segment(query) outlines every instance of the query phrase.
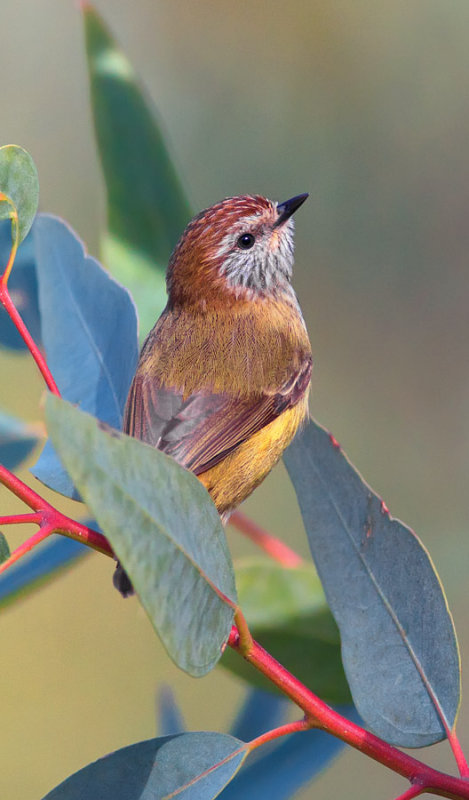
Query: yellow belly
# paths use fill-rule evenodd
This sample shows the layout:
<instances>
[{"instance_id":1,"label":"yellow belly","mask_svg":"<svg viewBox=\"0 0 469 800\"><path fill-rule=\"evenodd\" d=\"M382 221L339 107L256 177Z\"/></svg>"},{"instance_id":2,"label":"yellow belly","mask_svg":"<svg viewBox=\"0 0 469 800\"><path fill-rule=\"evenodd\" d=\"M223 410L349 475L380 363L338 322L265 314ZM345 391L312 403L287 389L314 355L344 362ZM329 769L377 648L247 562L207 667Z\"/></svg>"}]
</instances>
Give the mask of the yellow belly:
<instances>
[{"instance_id":1,"label":"yellow belly","mask_svg":"<svg viewBox=\"0 0 469 800\"><path fill-rule=\"evenodd\" d=\"M197 477L208 490L218 510L221 515L234 510L259 485L279 459L283 451L292 440L299 426L308 414L307 392L305 397L292 408L284 412L276 419L255 434L214 467Z\"/></svg>"}]
</instances>

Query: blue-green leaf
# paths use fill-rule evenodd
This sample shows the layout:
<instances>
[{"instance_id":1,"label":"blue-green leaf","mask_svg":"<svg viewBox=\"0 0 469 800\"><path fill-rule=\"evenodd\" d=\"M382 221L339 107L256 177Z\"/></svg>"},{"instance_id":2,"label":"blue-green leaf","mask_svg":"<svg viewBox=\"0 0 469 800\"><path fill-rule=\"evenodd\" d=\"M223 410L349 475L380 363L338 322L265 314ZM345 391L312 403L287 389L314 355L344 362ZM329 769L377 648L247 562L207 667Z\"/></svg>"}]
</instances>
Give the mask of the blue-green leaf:
<instances>
[{"instance_id":1,"label":"blue-green leaf","mask_svg":"<svg viewBox=\"0 0 469 800\"><path fill-rule=\"evenodd\" d=\"M96 420L53 395L49 395L46 404L47 427L53 444L71 477L128 574L150 618L170 655L181 668L194 675L203 675L216 664L230 632L236 596L233 570L224 532L219 516L206 490L194 475L181 467L170 456L116 431L106 432Z\"/></svg>"},{"instance_id":2,"label":"blue-green leaf","mask_svg":"<svg viewBox=\"0 0 469 800\"><path fill-rule=\"evenodd\" d=\"M129 387L136 368L138 352L136 311L128 292L107 273L96 260L86 254L83 244L70 227L59 218L40 214L34 227L42 334L48 365L63 396L114 428L121 428L123 411ZM48 442L42 454L33 470L33 474L51 488L61 493L78 499L76 488Z\"/></svg>"},{"instance_id":3,"label":"blue-green leaf","mask_svg":"<svg viewBox=\"0 0 469 800\"><path fill-rule=\"evenodd\" d=\"M406 747L425 746L445 738L445 726L452 728L456 719L460 698L460 662L454 626L440 582L425 548L410 529L391 517L380 499L361 478L330 434L311 420L286 451L285 461L297 494L312 553L330 606L341 632L343 662L355 704L360 714L373 731L389 742Z\"/></svg>"},{"instance_id":4,"label":"blue-green leaf","mask_svg":"<svg viewBox=\"0 0 469 800\"><path fill-rule=\"evenodd\" d=\"M209 732L197 732L159 738L135 744L117 751L87 766L73 775L49 793L43 800L150 800L211 800L216 797L238 770L246 756L246 748L244 743L228 735Z\"/></svg>"}]
</instances>

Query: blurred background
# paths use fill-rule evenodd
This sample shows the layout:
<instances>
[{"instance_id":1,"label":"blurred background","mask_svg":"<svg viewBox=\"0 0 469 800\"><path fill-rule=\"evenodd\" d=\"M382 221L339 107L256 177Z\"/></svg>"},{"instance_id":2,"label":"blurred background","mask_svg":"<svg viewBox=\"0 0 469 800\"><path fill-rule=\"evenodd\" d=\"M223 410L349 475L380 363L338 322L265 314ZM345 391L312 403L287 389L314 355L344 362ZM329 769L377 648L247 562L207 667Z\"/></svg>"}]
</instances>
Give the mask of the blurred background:
<instances>
[{"instance_id":1,"label":"blurred background","mask_svg":"<svg viewBox=\"0 0 469 800\"><path fill-rule=\"evenodd\" d=\"M467 485L469 466L469 271L467 266L469 182L469 6L465 0L384 0L380 2L327 0L182 2L96 0L95 4L126 51L158 107L177 163L195 210L236 193L261 193L279 201L308 190L311 198L297 216L296 287L309 330L315 357L312 403L313 416L331 430L370 484L384 497L392 513L413 527L428 547L446 589L460 639L463 664L469 660L467 569L469 559ZM0 615L3 688L0 783L2 797L37 800L70 773L106 752L155 734L154 694L160 684L172 683L191 729L226 729L245 688L221 668L198 682L179 672L166 657L136 599L124 602L111 586L112 564L94 553L50 585ZM104 211L103 187L94 144L80 11L72 0L18 0L0 5L1 143L18 143L30 150L39 170L42 209L66 217L96 255ZM357 753L346 752L339 763L303 792L301 797L388 798L406 789L405 782ZM256 519L307 556L307 545L289 481L280 465L244 507ZM32 420L38 419L42 385L27 357L0 352L1 407ZM421 754L442 769L456 770L444 744ZM463 746L469 751L469 706L463 702L459 729ZM228 537L235 556L253 552L232 530ZM5 492L1 493L2 514L21 509ZM14 546L24 534L23 530L10 538ZM68 513L78 513L79 507L69 502Z\"/></svg>"}]
</instances>

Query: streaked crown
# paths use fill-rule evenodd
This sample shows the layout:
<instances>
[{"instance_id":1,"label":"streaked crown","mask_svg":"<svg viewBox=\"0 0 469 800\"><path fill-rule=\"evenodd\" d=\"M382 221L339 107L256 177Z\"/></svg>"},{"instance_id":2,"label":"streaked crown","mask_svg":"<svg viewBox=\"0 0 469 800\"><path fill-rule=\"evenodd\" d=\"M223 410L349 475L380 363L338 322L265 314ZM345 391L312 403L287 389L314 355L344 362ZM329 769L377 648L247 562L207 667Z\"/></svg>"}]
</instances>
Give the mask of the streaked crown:
<instances>
[{"instance_id":1,"label":"streaked crown","mask_svg":"<svg viewBox=\"0 0 469 800\"><path fill-rule=\"evenodd\" d=\"M294 250L293 232L294 226L292 215L309 195L303 194L279 204L260 196L241 196L228 198L201 212L189 223L171 257L168 269L167 282L170 304L203 302L214 296L229 298L286 293L290 293Z\"/></svg>"}]
</instances>

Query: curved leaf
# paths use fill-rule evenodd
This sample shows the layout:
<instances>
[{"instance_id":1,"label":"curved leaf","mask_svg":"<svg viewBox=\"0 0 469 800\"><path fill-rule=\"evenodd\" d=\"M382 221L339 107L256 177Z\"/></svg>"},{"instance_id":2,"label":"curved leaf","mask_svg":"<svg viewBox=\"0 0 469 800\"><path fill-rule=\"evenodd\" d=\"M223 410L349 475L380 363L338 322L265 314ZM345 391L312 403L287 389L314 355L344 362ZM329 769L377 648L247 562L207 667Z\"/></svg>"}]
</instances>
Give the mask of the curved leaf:
<instances>
[{"instance_id":1,"label":"curved leaf","mask_svg":"<svg viewBox=\"0 0 469 800\"><path fill-rule=\"evenodd\" d=\"M405 747L425 746L445 738L445 725L452 729L458 712L460 693L460 663L455 631L442 588L428 554L414 533L400 522L392 518L380 499L361 478L328 432L311 420L288 449L284 458L297 494L312 553L330 606L341 632L344 666L357 709L372 730L387 741Z\"/></svg>"},{"instance_id":2,"label":"curved leaf","mask_svg":"<svg viewBox=\"0 0 469 800\"><path fill-rule=\"evenodd\" d=\"M0 463L10 469L13 469L26 459L38 441L38 437L32 425L30 425L4 412L0 411Z\"/></svg>"},{"instance_id":3,"label":"curved leaf","mask_svg":"<svg viewBox=\"0 0 469 800\"><path fill-rule=\"evenodd\" d=\"M261 558L257 558L236 565L236 573L239 602L254 638L288 669L317 694L330 703L351 703L351 697L341 661L339 632L325 600L324 593L314 567L307 564L293 568L285 568L281 565ZM253 685L270 692L278 690L262 674L253 669L232 650L226 649L221 664Z\"/></svg>"},{"instance_id":4,"label":"curved leaf","mask_svg":"<svg viewBox=\"0 0 469 800\"><path fill-rule=\"evenodd\" d=\"M63 396L114 428L121 428L123 410L131 381L136 368L138 352L136 311L128 292L107 273L96 260L86 254L83 244L67 224L54 216L40 214L34 226L42 333L48 365ZM50 488L79 500L72 482L66 473L51 446L48 442L32 473Z\"/></svg>"},{"instance_id":5,"label":"curved leaf","mask_svg":"<svg viewBox=\"0 0 469 800\"><path fill-rule=\"evenodd\" d=\"M39 197L39 185L36 167L29 153L21 147L14 145L7 145L0 148L0 191L9 198L18 215L18 244L22 242L30 229L37 210ZM0 199L0 219L12 219L12 206L7 202ZM13 222L12 229L15 233L16 226Z\"/></svg>"},{"instance_id":6,"label":"curved leaf","mask_svg":"<svg viewBox=\"0 0 469 800\"><path fill-rule=\"evenodd\" d=\"M172 798L180 800L209 800L216 797L240 767L247 753L244 743L228 735L209 732L200 732L164 737L141 742L119 750L87 766L73 775L49 793L43 800L88 800L99 797L99 800L168 800Z\"/></svg>"},{"instance_id":7,"label":"curved leaf","mask_svg":"<svg viewBox=\"0 0 469 800\"><path fill-rule=\"evenodd\" d=\"M18 249L13 270L8 281L8 287L12 299L36 344L41 345L39 308L38 303L38 291L33 242L34 223L33 228ZM0 306L0 346L15 350L27 351L27 347L4 308ZM0 273L7 264L11 248L11 223L4 221L0 221Z\"/></svg>"},{"instance_id":8,"label":"curved leaf","mask_svg":"<svg viewBox=\"0 0 469 800\"><path fill-rule=\"evenodd\" d=\"M111 35L98 13L88 5L84 5L84 20L92 105L98 147L107 191L108 213L108 234L104 241L104 261L118 278L130 289L139 309L140 321L144 334L152 326L166 301L165 272L169 256L191 215L190 208L166 145L156 114L144 92L130 63Z\"/></svg>"},{"instance_id":9,"label":"curved leaf","mask_svg":"<svg viewBox=\"0 0 469 800\"><path fill-rule=\"evenodd\" d=\"M207 673L218 660L231 628L236 595L233 570L224 532L217 511L205 489L194 475L181 467L172 458L138 441L115 431L105 432L97 420L50 394L46 403L47 426L52 442L65 466L126 570L169 654L181 668L196 676Z\"/></svg>"}]
</instances>

